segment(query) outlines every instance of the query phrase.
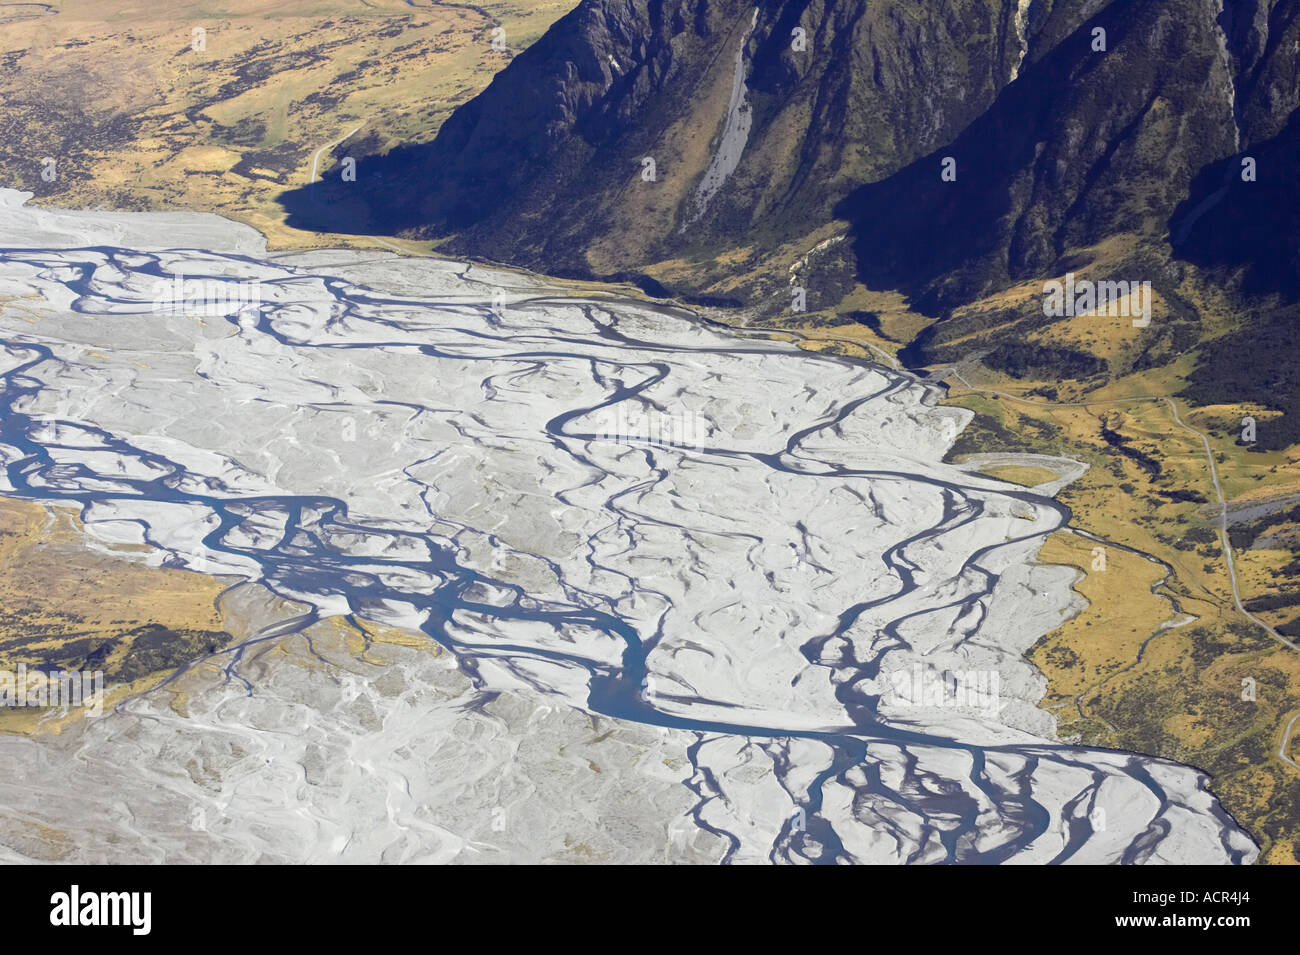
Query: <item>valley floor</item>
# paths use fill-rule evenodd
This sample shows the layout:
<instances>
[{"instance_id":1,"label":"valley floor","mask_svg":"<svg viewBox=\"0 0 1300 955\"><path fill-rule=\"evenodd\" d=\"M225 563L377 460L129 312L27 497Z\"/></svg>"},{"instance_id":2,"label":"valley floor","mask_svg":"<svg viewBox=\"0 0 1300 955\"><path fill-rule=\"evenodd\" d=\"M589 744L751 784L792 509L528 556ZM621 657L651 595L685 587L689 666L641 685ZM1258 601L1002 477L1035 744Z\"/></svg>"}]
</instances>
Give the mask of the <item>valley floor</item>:
<instances>
[{"instance_id":1,"label":"valley floor","mask_svg":"<svg viewBox=\"0 0 1300 955\"><path fill-rule=\"evenodd\" d=\"M1191 360L1096 386L1056 379L1012 378L972 361L931 370L946 388L946 403L977 414L955 444L950 458L972 466L1000 451L1008 460L1069 453L1090 467L1059 493L1072 512L1071 530L1051 536L1037 559L1074 566L1087 609L1035 644L1028 656L1050 681L1043 705L1055 714L1062 737L1171 758L1203 768L1212 775L1211 789L1262 845L1262 862L1291 865L1300 860L1300 781L1293 730L1300 703L1295 582L1300 450L1264 451L1238 440L1244 417L1255 416L1265 428L1274 416L1254 405L1196 407L1180 396ZM781 331L805 345L877 359L900 347L862 326L815 327L792 323ZM1097 319L1084 315L1055 331L1056 338L1096 334ZM1032 487L1047 475L995 466L990 472Z\"/></svg>"},{"instance_id":2,"label":"valley floor","mask_svg":"<svg viewBox=\"0 0 1300 955\"><path fill-rule=\"evenodd\" d=\"M95 546L223 578L211 632L230 635L175 678L57 734L1 738L13 856L84 860L578 861L1252 861L1256 847L1209 793L1207 776L1178 762L1058 739L1052 715L1037 706L1047 685L1023 653L1084 609L1076 571L1035 557L1070 514L1049 494L942 461L972 412L938 406L940 388L886 368L735 335L663 306L572 293L531 276L382 252L265 253L252 231L200 215L165 221L194 248L157 248L157 217L28 211L9 196L0 211L16 244L0 253L6 413L0 419L9 495L73 508ZM1056 485L1084 480L1079 464L1063 454L980 463L980 467L1049 470ZM157 301L178 273L225 289L216 306ZM107 662L128 665L135 644Z\"/></svg>"}]
</instances>

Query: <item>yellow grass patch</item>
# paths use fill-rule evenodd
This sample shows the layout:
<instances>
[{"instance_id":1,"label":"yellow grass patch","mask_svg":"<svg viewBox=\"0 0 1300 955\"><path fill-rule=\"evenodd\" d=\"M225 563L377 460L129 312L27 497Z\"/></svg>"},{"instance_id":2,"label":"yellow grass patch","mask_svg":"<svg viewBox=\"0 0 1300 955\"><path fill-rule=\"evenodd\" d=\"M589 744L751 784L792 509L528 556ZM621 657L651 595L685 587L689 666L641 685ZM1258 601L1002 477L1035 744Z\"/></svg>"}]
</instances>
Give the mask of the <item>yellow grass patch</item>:
<instances>
[{"instance_id":1,"label":"yellow grass patch","mask_svg":"<svg viewBox=\"0 0 1300 955\"><path fill-rule=\"evenodd\" d=\"M0 54L16 55L17 68L0 77L0 93L11 132L6 161L16 184L38 193L36 202L62 207L183 208L220 213L265 231L274 247L318 247L330 239L286 228L277 194L309 180L312 153L357 125L381 151L399 143L428 141L453 109L483 89L498 70L574 6L573 0L507 0L488 8L450 3L408 3L400 0L226 0L217 7L201 2L136 3L131 0L60 0L57 15L7 23L0 33ZM39 181L39 166L10 161L15 157L59 157L59 180L53 188ZM490 30L499 23L511 53L492 52ZM204 30L202 51L194 49L194 29ZM77 123L98 131L82 137Z\"/></svg>"},{"instance_id":2,"label":"yellow grass patch","mask_svg":"<svg viewBox=\"0 0 1300 955\"><path fill-rule=\"evenodd\" d=\"M981 469L979 473L1001 480L1027 487L1032 487L1055 480L1059 477L1056 472L1045 468L1015 465L997 465Z\"/></svg>"},{"instance_id":3,"label":"yellow grass patch","mask_svg":"<svg viewBox=\"0 0 1300 955\"><path fill-rule=\"evenodd\" d=\"M1069 565L1078 569L1083 575L1073 586L1089 603L1086 609L1035 645L1027 656L1049 678L1049 692L1042 705L1048 708L1072 701L1135 663L1140 647L1164 622L1176 616L1169 600L1150 591L1165 574L1162 568L1135 555L1067 532L1050 535L1037 557L1041 563Z\"/></svg>"}]
</instances>

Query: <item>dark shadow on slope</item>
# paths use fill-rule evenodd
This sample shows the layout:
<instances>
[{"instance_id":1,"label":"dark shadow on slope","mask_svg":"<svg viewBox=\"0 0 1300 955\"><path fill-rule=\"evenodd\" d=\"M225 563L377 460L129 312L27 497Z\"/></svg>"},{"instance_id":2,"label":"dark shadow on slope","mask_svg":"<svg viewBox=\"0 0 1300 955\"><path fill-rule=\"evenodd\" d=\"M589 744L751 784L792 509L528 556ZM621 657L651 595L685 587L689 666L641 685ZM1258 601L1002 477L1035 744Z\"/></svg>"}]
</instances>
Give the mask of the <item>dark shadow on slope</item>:
<instances>
[{"instance_id":1,"label":"dark shadow on slope","mask_svg":"<svg viewBox=\"0 0 1300 955\"><path fill-rule=\"evenodd\" d=\"M531 210L546 207L539 199L596 189L595 177L626 179L625 170L592 169L590 158L604 145L625 140L631 120L669 74L673 61L673 40L693 26L663 3L651 3L647 9L583 3L552 25L545 35L518 55L477 95L456 109L429 143L397 147L386 154L358 159L356 182L342 182L334 169L320 183L286 192L278 198L294 228L347 233L405 234L427 238L456 234L461 249L482 252L482 245L520 265L535 265L550 246L561 246L548 262L580 262L557 219L542 224ZM608 80L610 43L629 43L622 34L647 37L639 44L636 69ZM478 232L491 233L491 243L477 242ZM560 218L579 203L560 204Z\"/></svg>"},{"instance_id":2,"label":"dark shadow on slope","mask_svg":"<svg viewBox=\"0 0 1300 955\"><path fill-rule=\"evenodd\" d=\"M1294 172L1300 159L1300 111L1295 111L1278 136L1206 168L1195 180L1190 196L1169 221L1175 255L1233 284L1239 283L1242 294L1236 309L1237 327L1203 346L1182 396L1197 405L1257 404L1283 413L1260 420L1256 450L1279 450L1300 442L1300 343L1295 335L1300 323L1300 194L1295 187ZM1243 158L1255 159L1256 182L1243 181Z\"/></svg>"},{"instance_id":3,"label":"dark shadow on slope","mask_svg":"<svg viewBox=\"0 0 1300 955\"><path fill-rule=\"evenodd\" d=\"M1300 110L1293 112L1280 134L1246 151L1205 168L1194 181L1188 200L1180 206L1169 222L1171 241L1178 257L1205 269L1221 269L1241 273L1242 291L1251 294L1280 294L1292 302L1300 298L1300 194L1294 177L1300 165ZM1243 159L1254 159L1256 182L1243 180Z\"/></svg>"},{"instance_id":4,"label":"dark shadow on slope","mask_svg":"<svg viewBox=\"0 0 1300 955\"><path fill-rule=\"evenodd\" d=\"M850 224L860 279L871 288L899 288L911 297L913 307L933 316L1034 275L1051 274L1067 248L1087 246L1112 233L1142 229L1142 209L1165 202L1171 168L1198 169L1204 164L1188 152L1153 159L1131 146L1157 100L1171 103L1177 114L1196 114L1197 88L1163 65L1193 53L1204 55L1205 31L1144 0L1130 0L1109 6L1022 73L984 114L953 142L886 179L859 188L835 209ZM1214 148L1212 135L1195 127L1180 145L1206 152ZM1109 53L1100 54L1092 50L1092 29L1106 29ZM941 181L941 162L946 156L956 159L956 181Z\"/></svg>"},{"instance_id":5,"label":"dark shadow on slope","mask_svg":"<svg viewBox=\"0 0 1300 955\"><path fill-rule=\"evenodd\" d=\"M399 148L385 154L356 158L356 181L344 182L339 167L327 168L318 182L281 193L277 199L287 215L286 223L293 228L319 232L366 235L396 235L416 229L420 224L420 202L409 193L418 170L426 164L426 157L432 143ZM347 153L346 145L332 154L331 159L342 159Z\"/></svg>"}]
</instances>

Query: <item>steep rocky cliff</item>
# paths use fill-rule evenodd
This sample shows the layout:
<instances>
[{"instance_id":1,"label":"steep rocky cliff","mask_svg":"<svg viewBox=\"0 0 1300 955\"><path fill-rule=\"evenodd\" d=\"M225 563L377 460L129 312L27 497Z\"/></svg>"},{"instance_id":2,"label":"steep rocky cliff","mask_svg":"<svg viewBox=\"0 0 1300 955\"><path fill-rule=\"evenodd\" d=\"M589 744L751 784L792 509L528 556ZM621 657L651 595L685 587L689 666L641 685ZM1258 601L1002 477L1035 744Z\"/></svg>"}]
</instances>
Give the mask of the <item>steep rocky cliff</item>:
<instances>
[{"instance_id":1,"label":"steep rocky cliff","mask_svg":"<svg viewBox=\"0 0 1300 955\"><path fill-rule=\"evenodd\" d=\"M426 236L455 234L452 249L551 270L605 273L635 269L685 254L699 259L745 246L766 251L814 232L831 219L834 205L863 182L880 180L953 138L989 107L1016 72L1025 50L1017 0L786 0L756 4L748 0L586 0L500 74L486 91L453 114L434 141L365 161L352 190L344 183L289 202L304 223L358 231L400 231ZM645 161L654 160L652 182Z\"/></svg>"},{"instance_id":2,"label":"steep rocky cliff","mask_svg":"<svg viewBox=\"0 0 1300 955\"><path fill-rule=\"evenodd\" d=\"M447 239L446 250L562 274L649 274L678 293L721 296L766 310L775 309L794 266L809 289L811 308L832 308L856 284L903 291L918 310L937 317L1025 279L1058 274L1083 250L1117 234L1135 237L1149 269L1155 246L1239 271L1259 244L1233 242L1263 200L1273 221L1286 224L1295 200L1279 169L1295 158L1287 123L1299 102L1300 0L1076 0L585 0L449 119L433 141L362 159L356 182L329 181L285 198L298 224L338 231L393 233ZM1256 148L1270 153L1269 185L1225 206L1239 157ZM968 331L956 322L929 332L919 356Z\"/></svg>"},{"instance_id":3,"label":"steep rocky cliff","mask_svg":"<svg viewBox=\"0 0 1300 955\"><path fill-rule=\"evenodd\" d=\"M1127 0L1098 5L1087 22L1049 50L1033 51L1020 77L991 108L951 143L895 176L864 186L837 210L854 225L858 262L867 281L911 290L930 311L966 302L1019 280L1055 272L1067 253L1121 233L1160 238L1203 169L1275 135L1296 105L1295 3L1275 3L1271 26L1261 10L1249 29L1206 0ZM939 164L944 156L956 161L956 181L942 181ZM1259 77L1266 71L1289 73L1287 83L1261 83ZM1292 36L1287 49L1279 48L1282 33Z\"/></svg>"}]
</instances>

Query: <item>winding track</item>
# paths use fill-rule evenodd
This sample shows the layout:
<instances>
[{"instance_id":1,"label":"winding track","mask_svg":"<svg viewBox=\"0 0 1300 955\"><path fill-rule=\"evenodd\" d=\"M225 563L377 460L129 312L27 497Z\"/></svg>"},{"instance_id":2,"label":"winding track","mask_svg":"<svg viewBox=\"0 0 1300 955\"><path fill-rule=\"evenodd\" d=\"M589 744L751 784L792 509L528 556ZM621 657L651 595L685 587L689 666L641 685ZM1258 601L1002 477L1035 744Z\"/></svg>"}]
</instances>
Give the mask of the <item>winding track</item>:
<instances>
[{"instance_id":1,"label":"winding track","mask_svg":"<svg viewBox=\"0 0 1300 955\"><path fill-rule=\"evenodd\" d=\"M319 148L313 154L309 183L314 184L317 182L318 167L319 159L322 153L338 146L354 135L363 127L364 123L358 125L349 132L334 141L330 142Z\"/></svg>"},{"instance_id":2,"label":"winding track","mask_svg":"<svg viewBox=\"0 0 1300 955\"><path fill-rule=\"evenodd\" d=\"M1300 652L1300 646L1279 633L1271 626L1247 610L1241 600L1233 553L1228 534L1228 503L1222 489L1211 445L1207 435L1182 421L1176 405L1171 397L1163 395L1141 395L1081 402L1050 402L1028 399L993 389L975 387L963 376L958 368L954 367L950 371L969 390L998 396L1004 399L1029 405L1051 407L1086 407L1095 405L1145 401L1163 402L1169 407L1178 426L1199 438L1203 445L1215 493L1219 503L1219 534L1229 578L1234 605L1240 614L1260 628L1278 643L1296 652ZM1300 772L1300 765L1287 754L1287 750L1293 726L1300 715L1296 714L1284 727L1277 757Z\"/></svg>"},{"instance_id":3,"label":"winding track","mask_svg":"<svg viewBox=\"0 0 1300 955\"><path fill-rule=\"evenodd\" d=\"M1248 611L1241 601L1232 550L1227 533L1228 503L1222 490L1212 449L1207 435L1182 421L1176 405L1168 395L1139 395L1075 402L1051 402L1028 399L993 389L973 386L955 366L950 372L970 391L995 395L1001 398L1028 405L1046 407L1082 407L1133 402L1163 402L1169 407L1178 426L1199 438L1203 444L1215 493L1220 506L1219 531L1235 607L1243 616L1262 629L1277 642L1299 653L1300 646L1286 638L1265 622Z\"/></svg>"}]
</instances>

